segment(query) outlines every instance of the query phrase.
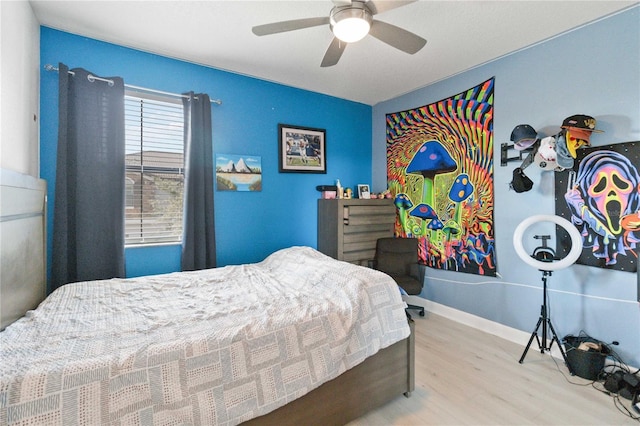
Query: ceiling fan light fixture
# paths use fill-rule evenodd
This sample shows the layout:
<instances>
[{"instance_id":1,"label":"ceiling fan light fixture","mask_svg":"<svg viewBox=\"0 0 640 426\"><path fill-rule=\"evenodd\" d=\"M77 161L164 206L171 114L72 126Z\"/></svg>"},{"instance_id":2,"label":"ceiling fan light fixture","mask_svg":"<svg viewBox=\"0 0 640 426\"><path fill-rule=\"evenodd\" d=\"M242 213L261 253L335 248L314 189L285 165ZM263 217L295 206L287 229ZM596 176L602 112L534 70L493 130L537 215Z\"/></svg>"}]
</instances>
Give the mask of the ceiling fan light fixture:
<instances>
[{"instance_id":1,"label":"ceiling fan light fixture","mask_svg":"<svg viewBox=\"0 0 640 426\"><path fill-rule=\"evenodd\" d=\"M337 7L332 10L330 17L331 30L337 38L345 42L350 43L359 41L367 35L371 27L372 20L372 16L368 9L361 3L354 1L351 6L343 7Z\"/></svg>"}]
</instances>

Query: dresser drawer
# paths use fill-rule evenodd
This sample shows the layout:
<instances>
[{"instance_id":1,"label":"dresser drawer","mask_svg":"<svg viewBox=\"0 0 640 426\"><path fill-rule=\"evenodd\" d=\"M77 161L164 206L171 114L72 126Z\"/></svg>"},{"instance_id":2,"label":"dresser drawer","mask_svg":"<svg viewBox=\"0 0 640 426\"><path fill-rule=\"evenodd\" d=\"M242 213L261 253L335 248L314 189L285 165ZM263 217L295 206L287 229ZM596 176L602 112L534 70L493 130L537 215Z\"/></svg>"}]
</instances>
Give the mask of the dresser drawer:
<instances>
[{"instance_id":1,"label":"dresser drawer","mask_svg":"<svg viewBox=\"0 0 640 426\"><path fill-rule=\"evenodd\" d=\"M393 224L395 220L395 207L392 205L382 205L380 206L344 206L343 211L343 224L347 226L353 226L379 224Z\"/></svg>"},{"instance_id":2,"label":"dresser drawer","mask_svg":"<svg viewBox=\"0 0 640 426\"><path fill-rule=\"evenodd\" d=\"M359 264L366 266L374 257L377 239L393 236L396 214L396 210L392 200L386 199L363 200L359 199L350 200L345 199L337 200L319 200L318 209L318 249L322 252L337 259Z\"/></svg>"}]
</instances>

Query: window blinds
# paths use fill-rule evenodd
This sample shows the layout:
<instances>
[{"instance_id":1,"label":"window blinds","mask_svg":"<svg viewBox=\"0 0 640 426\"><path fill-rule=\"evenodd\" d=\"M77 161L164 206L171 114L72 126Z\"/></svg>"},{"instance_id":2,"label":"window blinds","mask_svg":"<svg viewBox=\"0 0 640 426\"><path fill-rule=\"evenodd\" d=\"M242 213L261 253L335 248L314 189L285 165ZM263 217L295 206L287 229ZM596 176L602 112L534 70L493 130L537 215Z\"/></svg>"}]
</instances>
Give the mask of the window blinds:
<instances>
[{"instance_id":1,"label":"window blinds","mask_svg":"<svg viewBox=\"0 0 640 426\"><path fill-rule=\"evenodd\" d=\"M183 125L183 107L179 100L128 93L125 97L125 110L126 178L125 245L181 242L182 230L184 173Z\"/></svg>"}]
</instances>

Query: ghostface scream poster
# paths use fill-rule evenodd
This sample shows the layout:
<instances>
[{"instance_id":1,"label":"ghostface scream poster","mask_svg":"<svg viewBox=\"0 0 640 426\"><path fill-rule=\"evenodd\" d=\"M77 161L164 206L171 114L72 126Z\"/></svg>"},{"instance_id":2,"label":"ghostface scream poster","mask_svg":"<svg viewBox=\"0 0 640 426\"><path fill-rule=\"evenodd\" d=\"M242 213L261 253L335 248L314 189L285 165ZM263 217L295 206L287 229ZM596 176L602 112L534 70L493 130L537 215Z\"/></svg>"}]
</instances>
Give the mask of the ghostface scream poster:
<instances>
[{"instance_id":1,"label":"ghostface scream poster","mask_svg":"<svg viewBox=\"0 0 640 426\"><path fill-rule=\"evenodd\" d=\"M572 169L555 174L556 214L570 220L582 234L583 252L576 263L604 268L632 272L636 272L637 264L636 244L640 243L640 176L638 169L640 162L640 142L635 141L596 147L578 149L576 163ZM558 253L566 253L567 247L557 247Z\"/></svg>"}]
</instances>

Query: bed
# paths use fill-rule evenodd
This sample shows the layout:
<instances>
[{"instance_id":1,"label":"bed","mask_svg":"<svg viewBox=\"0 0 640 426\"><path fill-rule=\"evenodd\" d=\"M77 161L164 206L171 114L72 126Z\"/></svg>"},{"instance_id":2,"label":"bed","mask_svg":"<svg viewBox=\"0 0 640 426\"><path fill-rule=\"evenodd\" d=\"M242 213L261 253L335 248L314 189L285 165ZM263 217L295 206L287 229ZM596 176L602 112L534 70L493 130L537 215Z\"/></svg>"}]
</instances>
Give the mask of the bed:
<instances>
[{"instance_id":1,"label":"bed","mask_svg":"<svg viewBox=\"0 0 640 426\"><path fill-rule=\"evenodd\" d=\"M0 424L241 424L343 424L388 401L413 390L413 326L394 280L379 271L338 261L308 247L292 247L277 251L259 263L127 279L116 279L68 284L55 291L38 306L0 333Z\"/></svg>"}]
</instances>

